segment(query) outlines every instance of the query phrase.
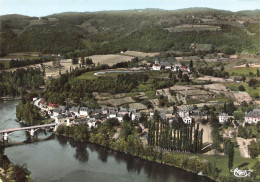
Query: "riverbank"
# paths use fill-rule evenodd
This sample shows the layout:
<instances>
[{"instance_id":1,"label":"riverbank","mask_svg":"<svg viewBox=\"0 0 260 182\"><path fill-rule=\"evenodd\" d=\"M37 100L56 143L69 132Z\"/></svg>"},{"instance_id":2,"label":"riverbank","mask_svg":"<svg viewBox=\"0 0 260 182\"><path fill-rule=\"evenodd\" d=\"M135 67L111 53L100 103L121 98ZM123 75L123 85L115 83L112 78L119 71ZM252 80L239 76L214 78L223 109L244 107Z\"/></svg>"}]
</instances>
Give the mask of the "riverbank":
<instances>
[{"instance_id":1,"label":"riverbank","mask_svg":"<svg viewBox=\"0 0 260 182\"><path fill-rule=\"evenodd\" d=\"M1 161L0 168L0 181L4 181L2 182L9 181L15 181L20 182L18 181L24 182L28 181L32 182L32 180L29 174L31 174L30 173L25 165L21 166L20 165L16 165L10 161L8 157L5 155L4 154L4 149L5 149L4 145L0 142L0 157Z\"/></svg>"},{"instance_id":2,"label":"riverbank","mask_svg":"<svg viewBox=\"0 0 260 182\"><path fill-rule=\"evenodd\" d=\"M151 162L153 162L173 167L195 174L202 173L205 178L208 178L209 181L215 181L218 176L217 171L219 170L213 166L210 162L206 161L201 161L197 156L196 158L196 154L186 154L174 152L165 152L159 151L154 148L150 147L146 147L142 146L141 150L137 151L133 150L127 150L126 151L125 146L117 147L117 142L111 139L105 144L101 142L97 142L90 139L86 140L82 140L79 142L88 142L105 148L111 150L125 154L134 157ZM59 135L70 138L75 139L74 137L63 134L55 133ZM136 146L132 146L132 148L136 148ZM141 144L137 144L138 146L143 145Z\"/></svg>"},{"instance_id":3,"label":"riverbank","mask_svg":"<svg viewBox=\"0 0 260 182\"><path fill-rule=\"evenodd\" d=\"M214 156L208 157L201 154L196 154L188 153L186 154L177 152L156 150L156 149L149 146L144 146L138 139L136 140L131 136L126 138L122 138L122 137L117 140L107 137L111 134L109 132L105 131L101 128L102 134L95 129L88 134L90 138L83 140L79 139L73 135L74 131L73 126L71 128L64 126L63 129L64 133L57 133L55 134L71 138L77 141L88 142L104 147L108 149L123 153L130 156L137 157L141 159L177 168L195 174L201 174L209 180L216 181L227 181L234 182L247 180L245 181L250 182L255 180L248 178L244 179L235 177L228 172L222 173L229 166L224 164L225 163L227 164L228 158L218 156ZM221 168L217 168L216 164L218 160L222 161ZM238 160L236 164L241 165L240 163L245 160ZM101 135L106 132L107 139ZM138 138L138 136L136 135L133 137ZM77 133L77 136L82 134ZM79 132L81 130L76 130ZM112 136L114 133L112 131ZM214 161L214 163L211 162Z\"/></svg>"}]
</instances>

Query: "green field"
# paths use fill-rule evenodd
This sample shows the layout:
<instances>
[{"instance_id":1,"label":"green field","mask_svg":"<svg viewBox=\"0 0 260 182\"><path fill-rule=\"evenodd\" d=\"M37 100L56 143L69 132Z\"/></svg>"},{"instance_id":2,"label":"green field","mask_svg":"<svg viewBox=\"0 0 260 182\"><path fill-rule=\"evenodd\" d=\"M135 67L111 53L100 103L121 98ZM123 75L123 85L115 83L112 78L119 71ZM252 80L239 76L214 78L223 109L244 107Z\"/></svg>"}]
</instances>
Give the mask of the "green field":
<instances>
[{"instance_id":1,"label":"green field","mask_svg":"<svg viewBox=\"0 0 260 182\"><path fill-rule=\"evenodd\" d=\"M1 64L4 65L5 70L6 69L10 68L10 62L8 61L0 61Z\"/></svg>"},{"instance_id":2,"label":"green field","mask_svg":"<svg viewBox=\"0 0 260 182\"><path fill-rule=\"evenodd\" d=\"M92 80L98 79L98 76L96 76L93 74L97 71L91 71L93 72L88 72L84 73L77 77L77 79L81 79Z\"/></svg>"},{"instance_id":3,"label":"green field","mask_svg":"<svg viewBox=\"0 0 260 182\"><path fill-rule=\"evenodd\" d=\"M229 175L228 164L228 157L226 156L214 156L200 155L199 158L205 159L211 162L211 163L215 163L217 168L219 168L221 171L220 175L223 176L227 176ZM235 154L236 153L234 160L234 168L245 169L251 169L254 165L256 161L255 159L251 159L245 158L240 157L237 153L238 153L236 149L235 152L236 150Z\"/></svg>"},{"instance_id":4,"label":"green field","mask_svg":"<svg viewBox=\"0 0 260 182\"><path fill-rule=\"evenodd\" d=\"M234 68L226 70L230 75L242 75L249 76L249 73L252 72L254 77L255 75L256 77L257 69L258 69L260 68L252 67L244 67L242 68Z\"/></svg>"},{"instance_id":5,"label":"green field","mask_svg":"<svg viewBox=\"0 0 260 182\"><path fill-rule=\"evenodd\" d=\"M235 91L239 91L238 87L241 85L243 85L245 87L246 91L251 97L255 98L257 96L255 95L260 95L260 87L249 87L247 83L240 82L242 83L224 83L224 85L228 87L230 90Z\"/></svg>"}]
</instances>

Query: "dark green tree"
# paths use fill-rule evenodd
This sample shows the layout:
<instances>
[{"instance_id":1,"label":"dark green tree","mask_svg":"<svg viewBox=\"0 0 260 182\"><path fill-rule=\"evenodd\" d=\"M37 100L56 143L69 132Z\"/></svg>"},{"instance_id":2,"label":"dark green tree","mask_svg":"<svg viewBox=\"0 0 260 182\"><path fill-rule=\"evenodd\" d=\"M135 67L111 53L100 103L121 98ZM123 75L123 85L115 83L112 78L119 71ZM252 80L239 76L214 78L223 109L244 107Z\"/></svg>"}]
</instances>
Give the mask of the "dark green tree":
<instances>
[{"instance_id":1,"label":"dark green tree","mask_svg":"<svg viewBox=\"0 0 260 182\"><path fill-rule=\"evenodd\" d=\"M231 170L233 166L234 158L234 144L232 143L230 139L226 138L225 137L224 144L224 152L227 156L228 154L228 164L229 170Z\"/></svg>"}]
</instances>

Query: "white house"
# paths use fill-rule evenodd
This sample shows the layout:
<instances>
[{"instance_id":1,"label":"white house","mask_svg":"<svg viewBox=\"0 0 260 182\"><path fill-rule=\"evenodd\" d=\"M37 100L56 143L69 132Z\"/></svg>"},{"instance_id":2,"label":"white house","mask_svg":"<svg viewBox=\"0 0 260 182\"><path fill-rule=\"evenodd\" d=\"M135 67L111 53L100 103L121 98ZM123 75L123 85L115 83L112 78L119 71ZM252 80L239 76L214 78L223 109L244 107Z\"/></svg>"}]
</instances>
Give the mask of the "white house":
<instances>
[{"instance_id":1,"label":"white house","mask_svg":"<svg viewBox=\"0 0 260 182\"><path fill-rule=\"evenodd\" d=\"M118 113L116 118L117 118L119 122L122 122L123 121L123 117L127 114L120 114Z\"/></svg>"},{"instance_id":2,"label":"white house","mask_svg":"<svg viewBox=\"0 0 260 182\"><path fill-rule=\"evenodd\" d=\"M191 124L192 122L192 118L188 116L187 116L183 118L184 123L187 124Z\"/></svg>"},{"instance_id":3,"label":"white house","mask_svg":"<svg viewBox=\"0 0 260 182\"><path fill-rule=\"evenodd\" d=\"M244 125L245 123L254 124L258 124L256 123L260 122L260 109L254 109L254 110L247 113L246 114L244 121Z\"/></svg>"},{"instance_id":4,"label":"white house","mask_svg":"<svg viewBox=\"0 0 260 182\"><path fill-rule=\"evenodd\" d=\"M179 111L179 116L183 118L184 118L190 115L190 113L191 109L186 106L182 107Z\"/></svg>"},{"instance_id":5,"label":"white house","mask_svg":"<svg viewBox=\"0 0 260 182\"><path fill-rule=\"evenodd\" d=\"M165 68L163 69L172 69L172 67L171 63L167 62L162 62L159 64Z\"/></svg>"},{"instance_id":6,"label":"white house","mask_svg":"<svg viewBox=\"0 0 260 182\"><path fill-rule=\"evenodd\" d=\"M228 118L228 114L224 113L220 113L222 114L219 114L219 122L222 124L228 121L229 117Z\"/></svg>"},{"instance_id":7,"label":"white house","mask_svg":"<svg viewBox=\"0 0 260 182\"><path fill-rule=\"evenodd\" d=\"M96 126L96 120L94 119L88 119L87 122L89 128L93 128L91 127L95 128Z\"/></svg>"},{"instance_id":8,"label":"white house","mask_svg":"<svg viewBox=\"0 0 260 182\"><path fill-rule=\"evenodd\" d=\"M162 67L158 64L153 64L152 69L153 70L159 71L161 68Z\"/></svg>"},{"instance_id":9,"label":"white house","mask_svg":"<svg viewBox=\"0 0 260 182\"><path fill-rule=\"evenodd\" d=\"M79 110L79 115L82 116L89 116L89 109L86 107L81 107Z\"/></svg>"},{"instance_id":10,"label":"white house","mask_svg":"<svg viewBox=\"0 0 260 182\"><path fill-rule=\"evenodd\" d=\"M176 64L172 65L172 71L176 72L181 68L181 64Z\"/></svg>"},{"instance_id":11,"label":"white house","mask_svg":"<svg viewBox=\"0 0 260 182\"><path fill-rule=\"evenodd\" d=\"M33 102L34 100L34 105L39 108L41 108L41 104L40 103L42 99L40 98L41 99L36 99L36 101L34 97Z\"/></svg>"},{"instance_id":12,"label":"white house","mask_svg":"<svg viewBox=\"0 0 260 182\"><path fill-rule=\"evenodd\" d=\"M68 110L75 115L77 117L81 116L80 115L79 111L79 107L72 107Z\"/></svg>"},{"instance_id":13,"label":"white house","mask_svg":"<svg viewBox=\"0 0 260 182\"><path fill-rule=\"evenodd\" d=\"M107 118L116 118L117 117L117 113L115 112L111 112L109 113Z\"/></svg>"}]
</instances>

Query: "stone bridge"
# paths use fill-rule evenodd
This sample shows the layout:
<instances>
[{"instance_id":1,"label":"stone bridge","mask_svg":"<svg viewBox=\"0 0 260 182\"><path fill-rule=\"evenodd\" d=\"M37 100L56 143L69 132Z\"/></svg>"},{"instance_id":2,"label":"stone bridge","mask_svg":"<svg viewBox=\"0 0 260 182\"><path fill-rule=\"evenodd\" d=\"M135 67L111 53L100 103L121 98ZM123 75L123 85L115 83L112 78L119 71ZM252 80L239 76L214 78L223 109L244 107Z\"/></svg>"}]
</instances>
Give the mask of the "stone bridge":
<instances>
[{"instance_id":1,"label":"stone bridge","mask_svg":"<svg viewBox=\"0 0 260 182\"><path fill-rule=\"evenodd\" d=\"M59 123L54 123L50 124L39 125L27 127L16 128L3 130L0 130L0 134L2 134L4 140L8 140L8 136L14 132L17 131L25 131L29 132L30 136L32 136L33 137L35 132L40 129L50 128L53 129L54 133L57 130Z\"/></svg>"}]
</instances>

